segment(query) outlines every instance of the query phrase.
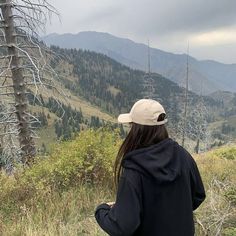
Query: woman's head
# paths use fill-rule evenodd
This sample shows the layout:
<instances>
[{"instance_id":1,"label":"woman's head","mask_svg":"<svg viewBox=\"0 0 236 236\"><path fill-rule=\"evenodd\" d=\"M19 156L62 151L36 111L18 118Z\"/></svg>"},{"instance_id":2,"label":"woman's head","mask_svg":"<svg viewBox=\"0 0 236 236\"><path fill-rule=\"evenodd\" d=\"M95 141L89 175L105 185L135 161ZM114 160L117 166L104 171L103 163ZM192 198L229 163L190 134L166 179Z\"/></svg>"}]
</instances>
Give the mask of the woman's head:
<instances>
[{"instance_id":1,"label":"woman's head","mask_svg":"<svg viewBox=\"0 0 236 236\"><path fill-rule=\"evenodd\" d=\"M141 148L148 147L152 145L156 144L167 138L168 138L168 133L166 128L164 124L167 122L165 111L163 107L156 101L148 99L143 99L135 103L131 110L131 112L127 114L123 114L118 117L118 121L122 123L126 123L130 121L131 128L127 136L123 142L120 148L116 159L115 166L115 181L116 185L118 184L122 168L121 167L121 162L124 157L128 152Z\"/></svg>"}]
</instances>

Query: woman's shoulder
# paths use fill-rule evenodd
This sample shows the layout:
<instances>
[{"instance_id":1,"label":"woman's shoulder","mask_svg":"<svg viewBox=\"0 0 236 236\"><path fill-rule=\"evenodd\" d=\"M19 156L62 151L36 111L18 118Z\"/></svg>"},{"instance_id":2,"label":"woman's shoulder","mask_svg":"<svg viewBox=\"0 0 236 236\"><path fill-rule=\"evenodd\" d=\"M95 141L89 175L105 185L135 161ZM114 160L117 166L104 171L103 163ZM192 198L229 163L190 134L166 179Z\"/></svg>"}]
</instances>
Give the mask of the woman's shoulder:
<instances>
[{"instance_id":1,"label":"woman's shoulder","mask_svg":"<svg viewBox=\"0 0 236 236\"><path fill-rule=\"evenodd\" d=\"M136 170L134 169L124 168L122 173L121 178L123 178L133 186L136 188L136 187L140 185L141 178L141 174Z\"/></svg>"}]
</instances>

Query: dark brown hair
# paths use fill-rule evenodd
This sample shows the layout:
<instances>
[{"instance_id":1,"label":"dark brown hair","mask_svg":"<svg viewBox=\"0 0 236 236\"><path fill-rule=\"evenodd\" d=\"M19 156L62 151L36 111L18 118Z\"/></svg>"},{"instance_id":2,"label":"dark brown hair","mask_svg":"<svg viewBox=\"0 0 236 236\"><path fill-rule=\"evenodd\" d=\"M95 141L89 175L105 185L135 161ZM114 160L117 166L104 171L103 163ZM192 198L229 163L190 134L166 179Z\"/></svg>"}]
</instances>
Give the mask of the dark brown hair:
<instances>
[{"instance_id":1,"label":"dark brown hair","mask_svg":"<svg viewBox=\"0 0 236 236\"><path fill-rule=\"evenodd\" d=\"M116 188L117 188L122 171L122 168L121 163L124 157L127 153L136 149L147 147L156 144L169 137L166 127L163 125L150 126L137 124L135 123L131 123L131 128L127 136L123 142L118 152L115 163L115 184ZM166 115L164 113L160 115L159 116L157 120L159 121L163 121L164 120Z\"/></svg>"}]
</instances>

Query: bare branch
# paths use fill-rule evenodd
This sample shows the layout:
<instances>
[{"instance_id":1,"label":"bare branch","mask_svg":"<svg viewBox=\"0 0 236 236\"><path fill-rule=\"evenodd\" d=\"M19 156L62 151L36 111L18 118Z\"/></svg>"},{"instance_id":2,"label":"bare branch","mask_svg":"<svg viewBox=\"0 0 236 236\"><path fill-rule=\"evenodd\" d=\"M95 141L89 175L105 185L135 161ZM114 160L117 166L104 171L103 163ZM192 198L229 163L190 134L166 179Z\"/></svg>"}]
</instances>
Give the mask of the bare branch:
<instances>
[{"instance_id":1,"label":"bare branch","mask_svg":"<svg viewBox=\"0 0 236 236\"><path fill-rule=\"evenodd\" d=\"M46 1L28 0L2 0L0 6L2 13L0 16L0 47L9 53L0 57L2 65L1 67L0 76L4 80L0 88L0 96L5 96L4 99L7 103L4 105L4 113L0 111L0 125L4 127L5 132L0 133L6 136L9 142L4 142L6 159L8 162L17 156L21 159L23 163L28 163L29 158L33 157L35 153L33 138L38 138L34 130L33 124L40 123L39 119L28 112L27 94L31 94L33 89L35 100L41 101L38 97L40 89L49 94L48 88L57 90L57 86L53 83L53 79L48 79L49 75L54 72L50 71L50 66L48 66L43 54L48 52L42 44L43 51L42 53L41 45L38 39L38 35L36 31L43 28L47 19L50 18L50 14L54 13L58 14L53 6ZM20 148L12 150L8 144L10 142L13 148L17 146ZM29 93L29 86L34 87ZM18 137L18 142L12 137ZM7 81L12 78L12 83ZM14 105L14 109L8 107ZM5 108L10 108L7 112Z\"/></svg>"}]
</instances>

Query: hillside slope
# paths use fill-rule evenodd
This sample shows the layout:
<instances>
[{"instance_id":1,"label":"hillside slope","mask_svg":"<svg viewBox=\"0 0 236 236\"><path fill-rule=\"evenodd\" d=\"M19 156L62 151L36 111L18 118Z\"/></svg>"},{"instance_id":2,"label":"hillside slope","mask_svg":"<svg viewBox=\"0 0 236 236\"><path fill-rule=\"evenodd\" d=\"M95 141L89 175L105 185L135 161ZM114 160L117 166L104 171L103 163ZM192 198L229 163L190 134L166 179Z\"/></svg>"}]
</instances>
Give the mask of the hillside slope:
<instances>
[{"instance_id":1,"label":"hillside slope","mask_svg":"<svg viewBox=\"0 0 236 236\"><path fill-rule=\"evenodd\" d=\"M59 80L71 94L70 97L78 97L87 101L92 105L99 107L102 111L112 115L114 117L123 112L128 112L133 103L147 94L148 87L146 86L147 76L145 72L139 70L135 70L121 64L103 54L87 51L72 49L64 49L54 46L50 47L58 57L50 62L52 67L58 72ZM184 97L185 90L176 84L157 73L152 73L150 76L152 77L153 97L161 102L164 106L168 115L168 125L171 133L172 131L177 136L182 136ZM222 104L222 101L206 96L201 97L192 92L189 92L188 111L188 126L187 130L188 136L195 140L199 132L201 132L201 139L206 133L206 124L223 120L227 105ZM215 131L214 137L221 140L228 140L231 136L231 130L228 137L221 135L221 131L222 121ZM232 116L236 114L235 105L232 105Z\"/></svg>"},{"instance_id":2,"label":"hillside slope","mask_svg":"<svg viewBox=\"0 0 236 236\"><path fill-rule=\"evenodd\" d=\"M77 96L80 96L104 110L116 116L122 112L127 112L136 100L144 97L148 90L148 88L145 83L147 74L143 71L131 69L104 55L93 52L73 49L63 49L54 46L50 49L62 57L51 62L52 66L56 65L60 65L60 61L67 61L72 67L72 69L66 77L66 72L59 78L65 86ZM177 128L182 119L184 103L184 96L185 90L177 85L177 84L156 73L151 73L153 92L152 97L160 101L166 109L169 119L169 125L173 127L173 125ZM204 100L204 104L209 112L209 119L214 119L214 114L217 110L220 104L219 102L209 97L201 97L192 92L189 92L189 109L192 113L194 109L197 113L196 103L197 105L202 98ZM73 76L73 80L69 79L72 74ZM190 117L189 122L193 119Z\"/></svg>"},{"instance_id":3,"label":"hillside slope","mask_svg":"<svg viewBox=\"0 0 236 236\"><path fill-rule=\"evenodd\" d=\"M57 34L51 34L43 38L47 44L51 44L59 46L63 48L72 48L92 50L106 55L116 60L121 63L136 69L147 70L147 45L136 43L128 39L116 37L107 33L91 32L82 32L77 34L65 34L61 35ZM203 93L207 94L219 90L226 90L234 92L236 91L236 64L227 65L214 61L199 61L192 57L189 58L190 68L190 89L195 92L200 93L201 89L201 82L203 85ZM156 49L152 47L150 51L151 57L151 70L160 74L169 79L183 86L186 75L186 54L175 54Z\"/></svg>"},{"instance_id":4,"label":"hillside slope","mask_svg":"<svg viewBox=\"0 0 236 236\"><path fill-rule=\"evenodd\" d=\"M44 101L42 101L43 107L39 103L34 104L33 95L30 100L30 105L37 105L38 107L32 110L42 123L42 129L39 134L44 138L37 143L44 146L50 142L50 136L54 141L57 137L66 140L71 138L75 133L88 127L99 127L108 122L112 122L114 127L117 127L116 117L119 113L128 112L133 103L146 96L148 91L147 80L147 74L139 70L135 70L123 65L103 54L87 51L72 49L63 49L53 46L51 48L56 56L49 60L51 66L57 73L55 80L56 85L64 91L64 96L60 96L59 99L62 104L64 116L62 111L55 101L56 96L53 89L48 88L43 90L42 97ZM170 133L174 134L178 140L183 132L183 119L184 97L185 90L170 80L157 73L153 73L148 77L152 77L152 98L159 100L165 108L168 116L168 126ZM201 140L206 139L206 125L210 122L214 122L222 120L220 113L224 113L225 108L222 102L206 96L201 97L192 92L189 92L188 110L189 109L186 135L192 140L191 145L191 150L196 144L196 138L200 136ZM221 135L221 130L222 122L217 127L218 133L214 134L214 137L225 142L230 138ZM207 141L211 144L218 145L211 141Z\"/></svg>"}]
</instances>

